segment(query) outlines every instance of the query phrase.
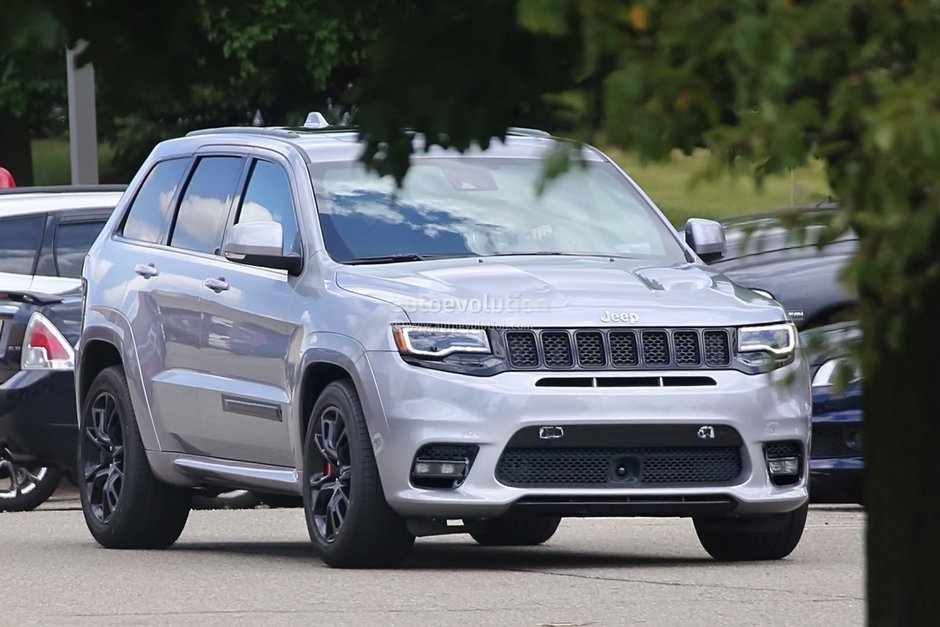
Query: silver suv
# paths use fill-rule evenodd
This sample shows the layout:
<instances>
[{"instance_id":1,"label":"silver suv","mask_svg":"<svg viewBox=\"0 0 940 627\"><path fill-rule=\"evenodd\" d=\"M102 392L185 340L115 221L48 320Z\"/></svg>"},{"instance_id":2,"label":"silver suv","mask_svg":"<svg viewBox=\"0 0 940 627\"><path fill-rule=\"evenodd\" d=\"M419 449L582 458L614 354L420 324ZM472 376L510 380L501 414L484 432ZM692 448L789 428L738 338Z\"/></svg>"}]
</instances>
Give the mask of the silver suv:
<instances>
[{"instance_id":1,"label":"silver suv","mask_svg":"<svg viewBox=\"0 0 940 627\"><path fill-rule=\"evenodd\" d=\"M402 186L368 172L358 160L363 148L355 133L334 128L204 130L158 145L138 173L84 264L87 295L78 359L81 499L88 528L107 547L167 547L185 527L193 487L211 487L302 495L309 533L323 561L335 567L392 566L407 556L416 536L462 531L483 545L534 545L550 539L564 516L691 516L704 549L719 560L776 559L790 554L800 539L806 518L810 385L794 328L778 302L734 284L701 262L723 253L722 227L706 220L689 221L683 240L629 176L597 149L584 148L580 164L545 184L543 160L556 141L540 132L514 129L505 142L461 155L416 142L415 158Z\"/></svg>"}]
</instances>

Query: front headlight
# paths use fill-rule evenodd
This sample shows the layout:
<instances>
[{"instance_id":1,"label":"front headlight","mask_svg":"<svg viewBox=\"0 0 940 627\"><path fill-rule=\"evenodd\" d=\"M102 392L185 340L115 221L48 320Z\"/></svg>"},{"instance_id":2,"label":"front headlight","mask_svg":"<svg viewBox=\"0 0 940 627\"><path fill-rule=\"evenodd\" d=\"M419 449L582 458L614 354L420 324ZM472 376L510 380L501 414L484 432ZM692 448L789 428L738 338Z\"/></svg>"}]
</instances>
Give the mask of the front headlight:
<instances>
[{"instance_id":1,"label":"front headlight","mask_svg":"<svg viewBox=\"0 0 940 627\"><path fill-rule=\"evenodd\" d=\"M404 356L440 359L455 353L465 353L488 354L492 352L487 332L483 329L475 328L445 327L395 324L393 328L393 334L399 352Z\"/></svg>"},{"instance_id":2,"label":"front headlight","mask_svg":"<svg viewBox=\"0 0 940 627\"><path fill-rule=\"evenodd\" d=\"M846 358L834 358L826 361L818 368L812 379L812 387L816 388L837 386L837 384L850 385L861 380L862 376L857 364L853 360Z\"/></svg>"},{"instance_id":3,"label":"front headlight","mask_svg":"<svg viewBox=\"0 0 940 627\"><path fill-rule=\"evenodd\" d=\"M769 353L779 358L785 358L792 355L797 345L797 334L795 326L791 323L780 323L768 325L744 327L738 329L737 338L737 353L762 352Z\"/></svg>"}]
</instances>

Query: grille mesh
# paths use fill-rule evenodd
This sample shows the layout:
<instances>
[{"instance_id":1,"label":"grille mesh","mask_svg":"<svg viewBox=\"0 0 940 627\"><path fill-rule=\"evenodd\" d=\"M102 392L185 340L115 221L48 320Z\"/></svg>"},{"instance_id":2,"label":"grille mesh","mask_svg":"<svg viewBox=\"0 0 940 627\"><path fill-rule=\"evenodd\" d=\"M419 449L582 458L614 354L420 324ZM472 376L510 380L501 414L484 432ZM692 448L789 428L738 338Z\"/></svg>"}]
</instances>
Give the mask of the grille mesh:
<instances>
[{"instance_id":1,"label":"grille mesh","mask_svg":"<svg viewBox=\"0 0 940 627\"><path fill-rule=\"evenodd\" d=\"M424 446L418 451L415 457L417 459L437 461L459 461L468 460L472 461L476 455L478 447L474 445L461 445L434 444Z\"/></svg>"},{"instance_id":2,"label":"grille mesh","mask_svg":"<svg viewBox=\"0 0 940 627\"><path fill-rule=\"evenodd\" d=\"M704 348L706 364L712 366L721 366L730 364L730 351L728 335L725 331L708 330L704 332Z\"/></svg>"},{"instance_id":3,"label":"grille mesh","mask_svg":"<svg viewBox=\"0 0 940 627\"><path fill-rule=\"evenodd\" d=\"M569 367L573 366L573 358L570 339L568 333L560 331L547 331L542 333L541 337L545 362L548 367Z\"/></svg>"},{"instance_id":4,"label":"grille mesh","mask_svg":"<svg viewBox=\"0 0 940 627\"><path fill-rule=\"evenodd\" d=\"M657 447L601 448L576 447L566 448L508 448L503 452L496 469L497 480L508 485L532 486L537 485L558 487L587 485L621 487L626 484L615 479L614 468L620 460L630 460L634 464L638 461L638 474L630 486L709 483L729 483L739 478L742 471L742 462L739 448L732 446L720 447Z\"/></svg>"},{"instance_id":5,"label":"grille mesh","mask_svg":"<svg viewBox=\"0 0 940 627\"><path fill-rule=\"evenodd\" d=\"M649 367L658 368L723 368L731 364L731 334L725 329L687 329L611 329L582 329L574 330L554 329L505 331L504 337L511 367L519 369L628 369Z\"/></svg>"},{"instance_id":6,"label":"grille mesh","mask_svg":"<svg viewBox=\"0 0 940 627\"><path fill-rule=\"evenodd\" d=\"M798 443L790 441L774 442L765 444L765 454L768 459L776 459L788 457L800 457L800 447Z\"/></svg>"},{"instance_id":7,"label":"grille mesh","mask_svg":"<svg viewBox=\"0 0 940 627\"><path fill-rule=\"evenodd\" d=\"M701 357L697 332L688 330L675 331L673 336L675 357L676 364L681 365L697 365L701 363Z\"/></svg>"},{"instance_id":8,"label":"grille mesh","mask_svg":"<svg viewBox=\"0 0 940 627\"><path fill-rule=\"evenodd\" d=\"M622 332L614 331L609 334L609 340L611 357L611 361L614 366L625 366L629 367L638 365L638 357L636 335L632 332Z\"/></svg>"},{"instance_id":9,"label":"grille mesh","mask_svg":"<svg viewBox=\"0 0 940 627\"><path fill-rule=\"evenodd\" d=\"M668 349L668 337L665 331L644 331L642 334L642 341L644 362L648 365L668 365L670 361Z\"/></svg>"},{"instance_id":10,"label":"grille mesh","mask_svg":"<svg viewBox=\"0 0 940 627\"><path fill-rule=\"evenodd\" d=\"M582 332L575 333L579 361L582 366L606 366L606 354L604 348L603 337L600 332Z\"/></svg>"},{"instance_id":11,"label":"grille mesh","mask_svg":"<svg viewBox=\"0 0 940 627\"><path fill-rule=\"evenodd\" d=\"M859 425L844 426L837 424L826 424L814 424L812 428L812 439L811 458L827 458L856 457L863 454L858 446L854 449L849 447L848 441L855 441L855 437L859 429Z\"/></svg>"},{"instance_id":12,"label":"grille mesh","mask_svg":"<svg viewBox=\"0 0 940 627\"><path fill-rule=\"evenodd\" d=\"M506 334L506 338L508 346L511 366L518 368L529 368L537 366L539 363L534 332L511 332Z\"/></svg>"}]
</instances>

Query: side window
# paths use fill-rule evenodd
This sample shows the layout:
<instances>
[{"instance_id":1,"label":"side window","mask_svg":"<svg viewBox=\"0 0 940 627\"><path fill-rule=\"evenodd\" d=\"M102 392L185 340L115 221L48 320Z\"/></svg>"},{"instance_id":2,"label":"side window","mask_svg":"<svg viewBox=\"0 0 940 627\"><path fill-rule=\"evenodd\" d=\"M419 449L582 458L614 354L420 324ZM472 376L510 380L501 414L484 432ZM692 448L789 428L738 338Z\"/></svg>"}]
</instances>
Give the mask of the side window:
<instances>
[{"instance_id":1,"label":"side window","mask_svg":"<svg viewBox=\"0 0 940 627\"><path fill-rule=\"evenodd\" d=\"M246 188L236 223L259 222L276 222L282 225L284 237L284 251L285 255L301 253L300 235L292 200L290 184L286 172L279 165L258 159L253 165L248 184Z\"/></svg>"},{"instance_id":2,"label":"side window","mask_svg":"<svg viewBox=\"0 0 940 627\"><path fill-rule=\"evenodd\" d=\"M188 163L188 159L173 159L158 163L150 172L133 201L124 225L122 233L126 238L155 243L161 241L169 223L172 209L171 204Z\"/></svg>"},{"instance_id":3,"label":"side window","mask_svg":"<svg viewBox=\"0 0 940 627\"><path fill-rule=\"evenodd\" d=\"M43 214L0 219L0 272L20 274L32 274L39 248L46 216Z\"/></svg>"},{"instance_id":4,"label":"side window","mask_svg":"<svg viewBox=\"0 0 940 627\"><path fill-rule=\"evenodd\" d=\"M104 226L105 221L87 222L60 222L56 231L54 247L57 272L59 277L79 278L85 256Z\"/></svg>"},{"instance_id":5,"label":"side window","mask_svg":"<svg viewBox=\"0 0 940 627\"><path fill-rule=\"evenodd\" d=\"M244 161L241 157L205 157L200 159L183 195L170 243L174 247L212 254L216 254L220 248L231 205L242 170Z\"/></svg>"}]
</instances>

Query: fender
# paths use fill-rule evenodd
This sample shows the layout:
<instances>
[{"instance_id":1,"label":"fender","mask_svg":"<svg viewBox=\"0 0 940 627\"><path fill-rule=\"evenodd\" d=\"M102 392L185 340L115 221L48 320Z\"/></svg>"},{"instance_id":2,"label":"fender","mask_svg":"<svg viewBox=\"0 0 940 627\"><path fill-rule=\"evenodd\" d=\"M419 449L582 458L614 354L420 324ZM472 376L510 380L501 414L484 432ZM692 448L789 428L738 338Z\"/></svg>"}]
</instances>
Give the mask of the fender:
<instances>
[{"instance_id":1,"label":"fender","mask_svg":"<svg viewBox=\"0 0 940 627\"><path fill-rule=\"evenodd\" d=\"M326 363L341 367L349 373L358 392L373 443L387 434L389 429L373 373L364 346L353 338L342 334L330 332L317 332L306 335L300 348L302 356L295 376L292 413L291 445L295 453L297 468L303 468L303 441L306 434L301 432L304 419L302 399L304 376L310 366L317 363Z\"/></svg>"},{"instance_id":2,"label":"fender","mask_svg":"<svg viewBox=\"0 0 940 627\"><path fill-rule=\"evenodd\" d=\"M160 441L147 397L132 331L128 320L122 313L112 308L92 307L85 312L83 328L76 356L76 398L79 420L81 419L82 402L80 386L82 365L82 355L86 346L94 341L103 341L110 344L116 348L121 357L136 418L142 441L147 451L161 451Z\"/></svg>"}]
</instances>

